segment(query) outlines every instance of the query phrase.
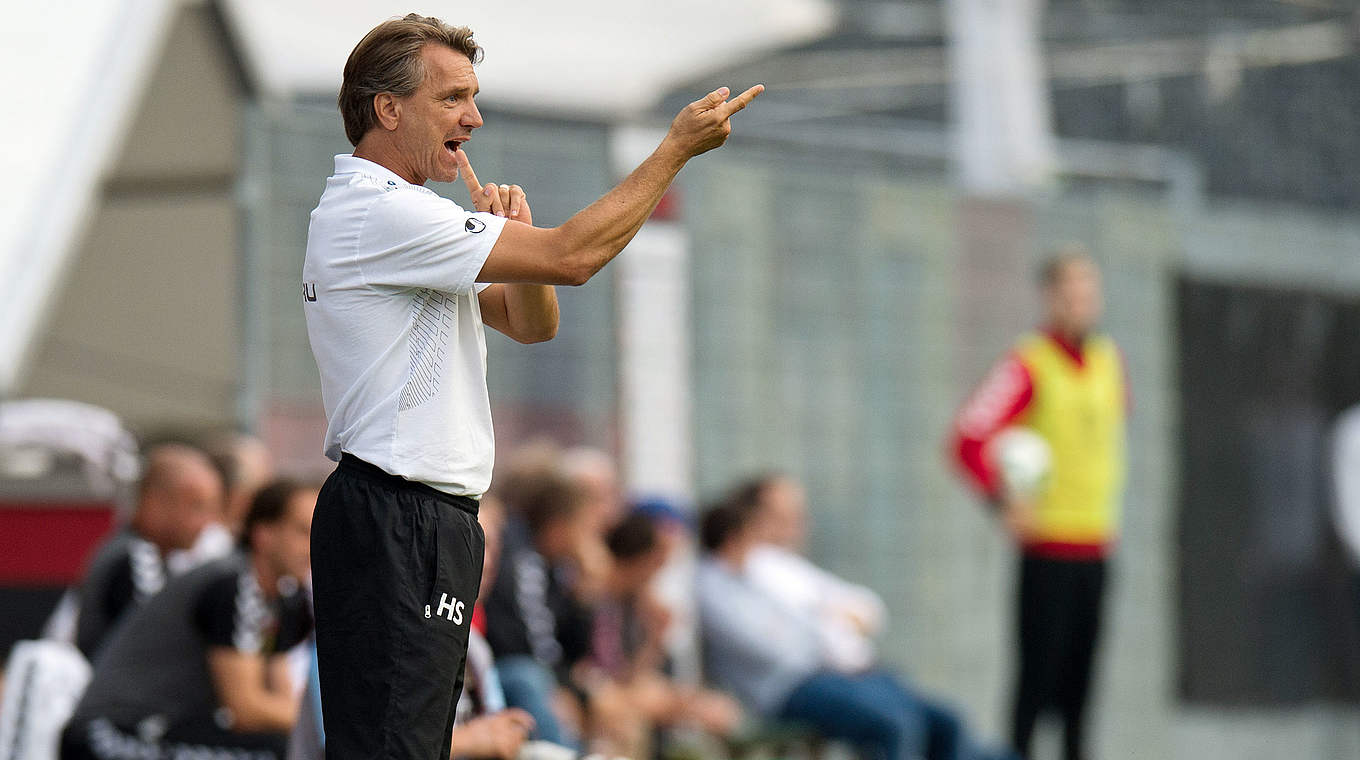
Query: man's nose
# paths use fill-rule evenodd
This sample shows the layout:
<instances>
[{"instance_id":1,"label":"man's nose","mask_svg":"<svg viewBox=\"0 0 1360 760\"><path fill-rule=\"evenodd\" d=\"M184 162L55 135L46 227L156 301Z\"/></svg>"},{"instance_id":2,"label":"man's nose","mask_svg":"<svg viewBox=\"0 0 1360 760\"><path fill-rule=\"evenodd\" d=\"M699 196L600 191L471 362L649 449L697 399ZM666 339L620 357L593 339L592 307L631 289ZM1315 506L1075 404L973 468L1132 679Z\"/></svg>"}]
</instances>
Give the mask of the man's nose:
<instances>
[{"instance_id":1,"label":"man's nose","mask_svg":"<svg viewBox=\"0 0 1360 760\"><path fill-rule=\"evenodd\" d=\"M475 103L473 103L465 113L463 118L460 121L461 125L472 128L480 128L483 124L483 120Z\"/></svg>"}]
</instances>

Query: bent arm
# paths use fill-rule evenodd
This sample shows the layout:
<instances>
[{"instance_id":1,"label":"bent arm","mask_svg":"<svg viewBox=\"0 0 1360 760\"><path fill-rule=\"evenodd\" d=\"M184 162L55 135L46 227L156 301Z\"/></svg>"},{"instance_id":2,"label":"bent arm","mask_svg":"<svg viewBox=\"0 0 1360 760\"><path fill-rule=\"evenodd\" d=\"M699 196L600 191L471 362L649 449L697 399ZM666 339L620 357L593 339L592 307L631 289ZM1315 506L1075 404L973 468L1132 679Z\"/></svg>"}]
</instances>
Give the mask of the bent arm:
<instances>
[{"instance_id":1,"label":"bent arm","mask_svg":"<svg viewBox=\"0 0 1360 760\"><path fill-rule=\"evenodd\" d=\"M976 488L995 504L1002 497L1000 476L985 455L986 444L1000 431L1015 421L1025 412L1033 398L1033 382L1028 369L1015 355L1008 355L992 369L988 376L972 394L956 416L953 433L953 453L962 471Z\"/></svg>"},{"instance_id":2,"label":"bent arm","mask_svg":"<svg viewBox=\"0 0 1360 760\"><path fill-rule=\"evenodd\" d=\"M541 285L516 283L490 285L478 294L479 306L484 323L518 342L528 344L550 340L556 335L560 316L555 290L551 285Z\"/></svg>"},{"instance_id":3,"label":"bent arm","mask_svg":"<svg viewBox=\"0 0 1360 760\"><path fill-rule=\"evenodd\" d=\"M265 658L259 655L242 652L231 647L211 647L208 654L209 668L220 703L230 711L232 717L231 730L239 732L285 732L290 730L297 721L301 701L287 688L271 690L268 685L268 670Z\"/></svg>"}]
</instances>

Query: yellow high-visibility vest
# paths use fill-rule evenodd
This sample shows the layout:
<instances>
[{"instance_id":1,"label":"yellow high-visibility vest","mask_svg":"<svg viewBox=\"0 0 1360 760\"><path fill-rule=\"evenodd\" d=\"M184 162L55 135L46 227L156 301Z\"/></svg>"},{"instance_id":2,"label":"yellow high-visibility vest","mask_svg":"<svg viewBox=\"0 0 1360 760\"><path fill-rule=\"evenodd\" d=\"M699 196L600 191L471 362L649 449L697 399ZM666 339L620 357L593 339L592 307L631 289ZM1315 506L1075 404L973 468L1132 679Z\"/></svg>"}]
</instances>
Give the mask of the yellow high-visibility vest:
<instances>
[{"instance_id":1,"label":"yellow high-visibility vest","mask_svg":"<svg viewBox=\"0 0 1360 760\"><path fill-rule=\"evenodd\" d=\"M1081 364L1050 336L1036 333L1021 338L1015 352L1031 374L1034 392L1032 400L1017 422L1029 427L1045 439L1052 450L1052 467L1046 485L1037 498L1033 532L1027 542L1033 548L1090 547L1105 546L1117 538L1125 473L1125 427L1127 399L1122 361L1114 342L1106 336L1089 335L1082 348L1083 360Z\"/></svg>"}]
</instances>

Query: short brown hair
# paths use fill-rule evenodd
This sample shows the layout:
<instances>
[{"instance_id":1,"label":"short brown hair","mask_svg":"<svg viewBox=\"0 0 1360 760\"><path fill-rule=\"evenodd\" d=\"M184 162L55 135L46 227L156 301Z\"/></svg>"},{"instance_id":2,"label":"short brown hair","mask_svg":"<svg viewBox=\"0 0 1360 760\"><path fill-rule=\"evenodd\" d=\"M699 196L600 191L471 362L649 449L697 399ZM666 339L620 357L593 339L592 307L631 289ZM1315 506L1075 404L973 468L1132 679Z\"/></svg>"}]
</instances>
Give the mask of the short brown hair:
<instances>
[{"instance_id":1,"label":"short brown hair","mask_svg":"<svg viewBox=\"0 0 1360 760\"><path fill-rule=\"evenodd\" d=\"M587 503L583 491L559 473L548 473L526 485L516 504L511 505L527 525L532 536L537 537L556 522L576 520L582 513Z\"/></svg>"},{"instance_id":2,"label":"short brown hair","mask_svg":"<svg viewBox=\"0 0 1360 760\"><path fill-rule=\"evenodd\" d=\"M1051 250L1040 266L1038 274L1038 280L1041 287L1046 288L1055 286L1063 276L1068 265L1077 262L1085 262L1094 263L1094 259L1089 248L1080 242L1068 242L1060 245Z\"/></svg>"},{"instance_id":3,"label":"short brown hair","mask_svg":"<svg viewBox=\"0 0 1360 760\"><path fill-rule=\"evenodd\" d=\"M378 121L373 102L376 95L386 92L399 97L405 97L415 91L423 80L425 73L420 51L427 43L441 44L467 56L472 64L480 63L484 51L473 39L473 31L467 27L454 27L434 17L427 17L412 13L402 18L385 21L367 33L352 51L345 65L338 102L347 138L355 146Z\"/></svg>"},{"instance_id":4,"label":"short brown hair","mask_svg":"<svg viewBox=\"0 0 1360 760\"><path fill-rule=\"evenodd\" d=\"M255 528L261 525L274 525L281 522L287 517L289 504L297 493L316 489L316 486L300 481L281 477L265 485L255 494L244 520L239 541L240 546L247 550L252 549L252 535Z\"/></svg>"}]
</instances>

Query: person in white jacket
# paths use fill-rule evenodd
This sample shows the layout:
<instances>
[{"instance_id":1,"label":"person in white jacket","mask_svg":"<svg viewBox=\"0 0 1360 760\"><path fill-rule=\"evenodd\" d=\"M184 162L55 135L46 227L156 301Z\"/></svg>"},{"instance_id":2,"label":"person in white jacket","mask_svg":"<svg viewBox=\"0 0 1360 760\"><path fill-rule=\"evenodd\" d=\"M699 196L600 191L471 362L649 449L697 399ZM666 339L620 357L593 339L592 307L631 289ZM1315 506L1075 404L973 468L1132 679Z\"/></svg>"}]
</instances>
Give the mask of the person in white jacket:
<instances>
[{"instance_id":1,"label":"person in white jacket","mask_svg":"<svg viewBox=\"0 0 1360 760\"><path fill-rule=\"evenodd\" d=\"M734 491L734 500L753 505L755 512L755 530L760 539L747 558L745 573L753 584L785 605L815 621L825 661L833 669L846 673L859 673L871 669L877 660L876 637L882 633L886 620L886 608L880 596L869 588L849 582L816 565L806 558L807 510L805 491L799 483L787 475L768 474L749 479Z\"/></svg>"}]
</instances>

